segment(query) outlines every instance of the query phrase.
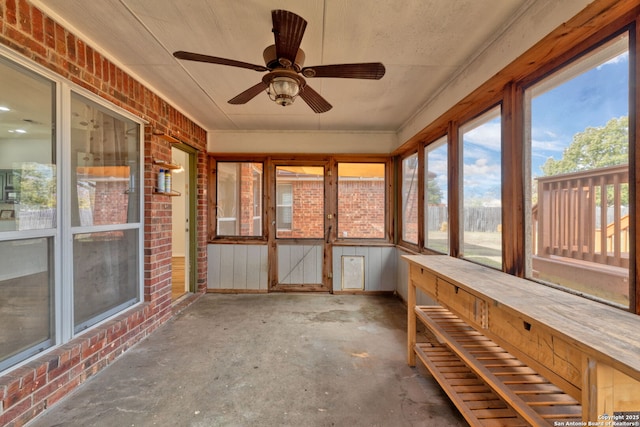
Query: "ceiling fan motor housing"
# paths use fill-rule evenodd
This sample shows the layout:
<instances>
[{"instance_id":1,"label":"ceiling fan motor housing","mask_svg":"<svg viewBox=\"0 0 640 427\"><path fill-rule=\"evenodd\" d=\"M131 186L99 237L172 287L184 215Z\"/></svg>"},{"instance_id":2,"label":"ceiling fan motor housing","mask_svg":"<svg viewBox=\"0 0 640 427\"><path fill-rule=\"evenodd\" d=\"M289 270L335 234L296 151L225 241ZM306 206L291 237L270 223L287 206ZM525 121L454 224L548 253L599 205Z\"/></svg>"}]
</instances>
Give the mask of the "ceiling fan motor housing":
<instances>
[{"instance_id":1,"label":"ceiling fan motor housing","mask_svg":"<svg viewBox=\"0 0 640 427\"><path fill-rule=\"evenodd\" d=\"M305 58L305 54L303 50L299 48L296 55L295 61L292 65L289 58L277 58L276 48L275 44L271 45L264 49L263 53L263 57L266 65L270 70L281 68L292 67L297 73L301 70L304 64Z\"/></svg>"}]
</instances>

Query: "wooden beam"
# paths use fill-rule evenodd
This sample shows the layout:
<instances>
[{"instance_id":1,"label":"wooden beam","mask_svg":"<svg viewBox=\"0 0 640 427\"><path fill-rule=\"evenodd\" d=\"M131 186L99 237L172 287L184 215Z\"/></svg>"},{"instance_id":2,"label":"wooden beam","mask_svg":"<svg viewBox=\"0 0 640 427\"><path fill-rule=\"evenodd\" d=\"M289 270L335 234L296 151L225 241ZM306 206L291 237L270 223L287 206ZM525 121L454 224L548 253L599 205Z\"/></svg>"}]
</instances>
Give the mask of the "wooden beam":
<instances>
[{"instance_id":1,"label":"wooden beam","mask_svg":"<svg viewBox=\"0 0 640 427\"><path fill-rule=\"evenodd\" d=\"M513 82L504 87L502 113L502 234L503 270L508 273L520 277L524 277L525 251L524 243L525 239L525 228L524 207L525 197L524 186L526 169L523 155L524 149L524 140L522 107L523 103L523 90Z\"/></svg>"}]
</instances>

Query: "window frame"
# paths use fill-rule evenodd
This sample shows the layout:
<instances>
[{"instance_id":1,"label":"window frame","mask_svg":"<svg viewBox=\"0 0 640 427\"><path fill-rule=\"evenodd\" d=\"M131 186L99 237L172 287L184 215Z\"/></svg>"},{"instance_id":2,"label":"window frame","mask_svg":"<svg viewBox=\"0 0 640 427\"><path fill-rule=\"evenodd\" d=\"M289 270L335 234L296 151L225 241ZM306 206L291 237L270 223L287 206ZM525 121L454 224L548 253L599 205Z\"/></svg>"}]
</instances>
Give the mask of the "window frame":
<instances>
[{"instance_id":1,"label":"window frame","mask_svg":"<svg viewBox=\"0 0 640 427\"><path fill-rule=\"evenodd\" d=\"M465 127L470 126L470 132L498 118L500 121L500 156L498 156L498 163L500 167L500 216L501 214L500 225L502 221L503 212L505 208L505 204L503 195L505 178L503 172L504 145L503 136L503 120L504 110L502 107L502 102L498 102L475 116L460 124L458 128L459 160L459 169L460 177L457 189L460 196L461 194L458 214L460 215L459 220L458 239L459 257L468 261L480 264L495 269L502 270L504 266L504 233L500 229L500 245L501 261L499 267L479 262L469 257L465 256L465 218L464 214L465 204L465 188L464 183L465 179L464 164L464 139ZM499 110L497 115L492 114L494 110ZM489 116L494 117L489 120L485 121Z\"/></svg>"},{"instance_id":2,"label":"window frame","mask_svg":"<svg viewBox=\"0 0 640 427\"><path fill-rule=\"evenodd\" d=\"M53 111L51 141L54 146L52 153L53 160L56 167L56 219L54 227L41 229L8 231L0 233L0 241L26 241L36 239L46 239L50 250L48 261L52 267L53 272L50 278L52 295L52 310L50 324L53 336L44 346L40 343L34 351L23 350L7 359L0 366L0 374L16 369L43 354L61 346L82 335L98 327L124 311L143 303L144 289L144 132L146 121L124 109L113 104L82 87L47 69L10 52L3 52L0 58L0 62L4 65L16 68L21 72L44 79L52 84L51 106ZM115 226L118 230L138 230L136 242L138 255L135 260L137 268L135 291L137 296L134 301L110 311L89 326L76 331L73 318L73 263L72 236L83 227L72 227L70 215L62 215L63 212L70 212L71 198L71 116L71 101L72 93L79 95L113 114L123 117L135 123L139 129L137 143L138 157L137 161L138 175L135 179L133 190L137 190L138 214L138 221ZM109 231L113 226L101 226L99 231Z\"/></svg>"},{"instance_id":3,"label":"window frame","mask_svg":"<svg viewBox=\"0 0 640 427\"><path fill-rule=\"evenodd\" d=\"M395 164L400 165L400 159L416 147L423 147L426 141L434 140L446 133L450 140L449 164L451 169L449 194L450 256L460 257L458 244L459 214L461 202L455 188L459 187L461 161L458 152L458 125L480 114L498 103L502 103L502 183L503 205L502 209L503 233L503 272L524 278L526 227L524 217L526 200L524 175L526 166L523 152L525 120L523 106L524 88L552 73L559 68L623 32L629 32L630 38L629 50L630 86L629 136L631 143L629 150L629 168L630 218L636 218L636 210L640 202L640 191L636 188L637 168L640 163L640 151L636 148L640 127L637 108L640 103L640 88L637 72L640 67L640 48L637 41L640 31L637 27L637 17L633 14L616 13L610 20L596 22L593 15L585 16L594 27L580 25L571 27L571 37L565 37L567 27L557 28L544 39L545 43L538 44L478 86L461 101L456 103L403 143L402 148L393 152ZM640 241L637 237L637 225L635 220L635 231L631 235L629 265L630 302L628 310L636 314L640 314L640 254ZM396 200L394 208L398 235L402 233L400 201ZM413 246L397 238L397 246L408 251L416 251ZM401 177L398 166L396 172L396 195L400 192ZM553 51L548 51L548 45L552 40L555 47ZM421 252L431 253L428 249L422 248Z\"/></svg>"},{"instance_id":4,"label":"window frame","mask_svg":"<svg viewBox=\"0 0 640 427\"><path fill-rule=\"evenodd\" d=\"M408 247L418 251L422 245L421 238L422 240L423 227L421 223L421 218L423 207L421 202L424 191L424 186L421 182L423 179L424 160L421 158L425 150L412 150L403 155L398 162L398 203L397 216L399 225L398 240ZM416 241L414 242L405 239L405 230L407 225L405 221L404 210L405 176L405 161L414 156L416 162L414 175L416 188L415 190L416 198Z\"/></svg>"},{"instance_id":5,"label":"window frame","mask_svg":"<svg viewBox=\"0 0 640 427\"><path fill-rule=\"evenodd\" d=\"M422 169L424 169L424 183L422 184L424 188L424 212L422 224L424 237L422 247L424 251L442 254L449 254L451 251L451 230L449 218L450 214L451 174L451 142L448 134L444 134L428 143L422 148L424 152ZM447 220L447 250L444 252L428 246L429 237L429 233L425 224L429 221L428 208L428 198L429 194L427 185L428 173L428 157L429 153L442 147L446 147L446 159L447 187L441 196L446 200ZM434 145L438 146L434 149Z\"/></svg>"},{"instance_id":6,"label":"window frame","mask_svg":"<svg viewBox=\"0 0 640 427\"><path fill-rule=\"evenodd\" d=\"M219 154L209 153L208 158L209 171L208 190L209 195L208 200L208 211L207 234L209 243L215 243L236 242L241 241L249 243L257 243L267 241L268 235L267 221L266 217L268 212L267 201L269 196L269 192L267 184L270 174L268 163L268 157L264 156L238 155ZM260 190L261 232L259 235L247 236L235 235L219 235L217 227L218 217L217 201L218 189L218 176L217 171L218 167L218 163L258 163L262 164L262 169Z\"/></svg>"},{"instance_id":7,"label":"window frame","mask_svg":"<svg viewBox=\"0 0 640 427\"><path fill-rule=\"evenodd\" d=\"M352 158L336 158L335 163L336 188L335 197L336 203L335 207L336 213L336 235L335 242L346 244L351 244L355 242L372 243L381 242L385 242L389 240L389 223L391 215L390 204L390 190L389 192L391 166L388 158L367 158L359 157L357 160ZM383 222L383 237L353 237L341 235L339 224L340 219L339 208L340 187L339 164L353 164L355 163L360 164L382 164L384 168L383 180L384 202L382 209L384 217Z\"/></svg>"},{"instance_id":8,"label":"window frame","mask_svg":"<svg viewBox=\"0 0 640 427\"><path fill-rule=\"evenodd\" d=\"M324 209L328 212L337 215L338 192L336 183L338 174L337 163L384 163L385 167L385 230L383 238L356 238L344 239L337 236L337 224L330 229L329 238L333 245L388 245L393 243L394 230L392 230L393 212L394 207L391 202L391 194L394 184L393 179L394 169L391 155L337 155L333 156L319 155L274 156L268 155L250 155L234 153L208 153L209 174L210 178L208 183L209 195L207 234L209 243L222 244L232 244L240 242L251 244L263 244L271 240L271 234L276 233L276 220L275 167L283 164L294 165L326 164L328 174L325 178L325 188L334 188L332 192L324 197L328 204ZM217 235L215 226L217 219L216 199L217 195L217 162L242 162L263 163L262 203L263 221L262 236L239 236Z\"/></svg>"},{"instance_id":9,"label":"window frame","mask_svg":"<svg viewBox=\"0 0 640 427\"><path fill-rule=\"evenodd\" d=\"M623 25L615 31L606 34L594 41L578 44L562 62L530 75L518 83L517 90L518 106L523 117L523 122L529 125L522 128L523 142L523 151L522 156L523 168L526 172L523 184L525 213L531 213L532 207L531 160L532 154L530 125L532 126L531 107L525 104L534 98L526 92L534 87L567 71L574 76L551 86L559 86L570 81L583 72L602 66L607 61L595 66L586 66L587 62L580 64L583 59L622 35L627 34L629 62L628 75L628 112L629 128L628 167L629 217L634 219L640 196L634 177L638 162L637 157L640 151L635 149L637 119L638 111L634 90L638 94L638 78L636 74L636 63L634 63L634 52L639 52L634 23ZM600 303L640 314L640 288L638 284L638 266L633 257L634 247L638 247L637 231L630 233L628 274L629 292L629 302L628 306L559 284L534 277L532 263L533 251L532 247L533 239L531 228L531 214L525 214L523 221L523 240L525 244L522 252L524 261L521 276L539 285L553 287ZM577 71L572 71L570 67L575 67Z\"/></svg>"}]
</instances>

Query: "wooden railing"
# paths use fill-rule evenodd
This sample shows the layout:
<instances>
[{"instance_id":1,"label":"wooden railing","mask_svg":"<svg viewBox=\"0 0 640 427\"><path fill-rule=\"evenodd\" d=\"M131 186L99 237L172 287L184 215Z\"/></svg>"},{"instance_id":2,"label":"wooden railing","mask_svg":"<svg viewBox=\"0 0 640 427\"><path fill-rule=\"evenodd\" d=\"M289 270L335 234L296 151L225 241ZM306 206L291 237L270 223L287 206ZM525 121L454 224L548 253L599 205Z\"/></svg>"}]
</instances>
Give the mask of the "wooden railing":
<instances>
[{"instance_id":1,"label":"wooden railing","mask_svg":"<svg viewBox=\"0 0 640 427\"><path fill-rule=\"evenodd\" d=\"M625 268L629 266L629 221L628 214L622 212L625 192L628 198L628 186L629 180L628 165L620 165L581 172L538 178L538 203L533 209L533 217L534 253L540 257L559 256Z\"/></svg>"}]
</instances>

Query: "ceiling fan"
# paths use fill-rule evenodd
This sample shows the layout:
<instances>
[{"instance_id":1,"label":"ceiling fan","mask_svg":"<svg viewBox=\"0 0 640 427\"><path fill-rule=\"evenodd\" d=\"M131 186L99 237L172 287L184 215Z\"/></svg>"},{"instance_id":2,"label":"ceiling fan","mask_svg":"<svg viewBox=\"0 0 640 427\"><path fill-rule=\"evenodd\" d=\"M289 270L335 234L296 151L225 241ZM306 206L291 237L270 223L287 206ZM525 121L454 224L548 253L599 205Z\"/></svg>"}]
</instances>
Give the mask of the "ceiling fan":
<instances>
[{"instance_id":1,"label":"ceiling fan","mask_svg":"<svg viewBox=\"0 0 640 427\"><path fill-rule=\"evenodd\" d=\"M273 31L276 44L267 47L263 53L266 66L252 64L234 60L195 53L182 51L177 51L172 54L177 58L187 60L211 63L249 69L261 72L268 72L261 81L228 101L231 104L245 104L263 91L267 92L271 100L282 106L286 106L292 104L298 95L317 113L323 113L329 111L333 106L307 84L305 78L316 78L323 77L332 78L381 79L385 73L385 68L382 62L324 65L303 67L305 56L304 51L299 48L306 28L307 22L301 17L291 12L284 10L272 10Z\"/></svg>"}]
</instances>

